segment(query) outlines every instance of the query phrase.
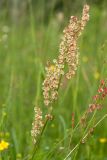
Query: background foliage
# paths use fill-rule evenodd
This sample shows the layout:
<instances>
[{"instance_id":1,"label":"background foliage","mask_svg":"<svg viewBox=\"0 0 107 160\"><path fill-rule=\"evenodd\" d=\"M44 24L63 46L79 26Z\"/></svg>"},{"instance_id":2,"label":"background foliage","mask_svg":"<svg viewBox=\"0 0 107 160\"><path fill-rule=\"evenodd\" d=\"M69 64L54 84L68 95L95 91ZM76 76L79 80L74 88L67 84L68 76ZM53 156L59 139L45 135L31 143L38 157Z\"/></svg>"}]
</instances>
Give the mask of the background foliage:
<instances>
[{"instance_id":1,"label":"background foliage","mask_svg":"<svg viewBox=\"0 0 107 160\"><path fill-rule=\"evenodd\" d=\"M96 92L100 79L107 76L107 22L107 0L74 0L32 0L33 1L27 0L1 0L0 3L0 118L1 116L0 125L0 138L9 141L10 145L8 150L0 152L1 159L6 160L16 160L27 158L33 147L30 132L34 114L33 107L38 103L45 113L46 111L43 101L42 92L42 84L44 77L44 70L47 60L52 61L53 58L57 57L62 30L66 25L70 16L75 14L79 16L82 10L83 5L87 2L90 6L90 20L79 42L80 54L80 58L78 70L76 76L69 82L65 81L63 87L60 91L59 101L54 105L54 119L48 126L42 139L42 143L36 159L41 160L49 159L54 160L59 160L64 158L68 152L68 147L69 137L54 149L54 146L65 136L66 136L71 126L71 114L75 113L76 118L74 123L77 123L81 115L92 101L92 97ZM95 131L93 137L89 139L86 144L80 146L77 154L71 155L72 159L91 160L107 160L107 155L106 149L107 147L107 143L103 144L98 141L101 137L107 138L107 132L106 119ZM78 142L78 131L74 134L74 139L71 148ZM105 108L100 112L98 114L97 118L101 117L107 110L106 106L107 102L104 103ZM51 158L47 158L47 155L51 152L52 154Z\"/></svg>"}]
</instances>

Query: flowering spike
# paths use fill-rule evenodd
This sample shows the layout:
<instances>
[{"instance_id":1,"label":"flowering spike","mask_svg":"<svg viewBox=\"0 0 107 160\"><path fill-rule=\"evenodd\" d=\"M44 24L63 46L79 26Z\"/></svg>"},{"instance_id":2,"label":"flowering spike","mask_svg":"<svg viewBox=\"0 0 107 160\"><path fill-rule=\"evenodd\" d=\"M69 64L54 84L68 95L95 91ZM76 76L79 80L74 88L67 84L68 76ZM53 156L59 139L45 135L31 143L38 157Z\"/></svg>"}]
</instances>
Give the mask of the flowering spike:
<instances>
[{"instance_id":1,"label":"flowering spike","mask_svg":"<svg viewBox=\"0 0 107 160\"><path fill-rule=\"evenodd\" d=\"M65 71L64 70L65 65L67 64L68 68L68 70L65 74L67 79L71 79L75 73L77 69L78 61L78 52L77 41L86 24L89 19L89 7L88 5L84 5L83 12L81 20L80 20L75 16L71 16L68 26L64 29L63 34L62 40L59 47L59 54L58 59L54 60L52 65L46 67L46 77L43 83L43 90L44 102L47 106L55 100L57 99L58 95L58 90L60 83L61 78L64 74Z\"/></svg>"},{"instance_id":2,"label":"flowering spike","mask_svg":"<svg viewBox=\"0 0 107 160\"><path fill-rule=\"evenodd\" d=\"M38 107L36 107L34 108L35 114L34 122L32 124L31 136L32 136L34 144L36 143L37 139L37 138L40 134L41 130L43 126L42 113L41 109Z\"/></svg>"}]
</instances>

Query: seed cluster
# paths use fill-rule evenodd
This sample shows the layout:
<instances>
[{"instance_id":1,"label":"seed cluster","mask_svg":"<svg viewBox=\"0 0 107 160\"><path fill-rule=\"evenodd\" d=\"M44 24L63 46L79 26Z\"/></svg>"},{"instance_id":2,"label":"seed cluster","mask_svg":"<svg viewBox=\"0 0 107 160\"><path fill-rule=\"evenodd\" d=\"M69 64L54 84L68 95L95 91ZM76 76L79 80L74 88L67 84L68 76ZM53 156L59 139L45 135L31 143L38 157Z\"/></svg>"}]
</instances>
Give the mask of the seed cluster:
<instances>
[{"instance_id":1,"label":"seed cluster","mask_svg":"<svg viewBox=\"0 0 107 160\"><path fill-rule=\"evenodd\" d=\"M82 118L81 117L81 122L82 126L86 126L86 121L88 117L88 115L92 113L96 110L101 110L103 107L102 102L107 96L107 80L101 80L99 87L97 91L97 93L93 98L93 103L91 104L89 104L89 106L86 112Z\"/></svg>"},{"instance_id":2,"label":"seed cluster","mask_svg":"<svg viewBox=\"0 0 107 160\"><path fill-rule=\"evenodd\" d=\"M84 26L85 27L87 22L89 19L89 6L88 5L84 5L82 16L81 23L81 30L84 30Z\"/></svg>"},{"instance_id":3,"label":"seed cluster","mask_svg":"<svg viewBox=\"0 0 107 160\"><path fill-rule=\"evenodd\" d=\"M32 124L31 136L32 136L34 144L35 144L37 140L37 136L39 136L42 128L43 126L42 113L41 109L38 107L36 107L34 108L35 114L34 122Z\"/></svg>"},{"instance_id":4,"label":"seed cluster","mask_svg":"<svg viewBox=\"0 0 107 160\"><path fill-rule=\"evenodd\" d=\"M65 28L63 32L64 34L62 38L62 43L61 41L59 52L60 52L59 59L59 63L62 60L66 62L68 66L68 72L66 73L66 77L67 79L71 79L74 74L75 76L75 71L77 70L78 60L78 49L77 44L78 38L81 34L81 33L84 28L86 24L89 19L89 7L88 5L84 5L83 12L81 20L77 20L79 19L75 16L71 16L69 23L69 25Z\"/></svg>"},{"instance_id":5,"label":"seed cluster","mask_svg":"<svg viewBox=\"0 0 107 160\"><path fill-rule=\"evenodd\" d=\"M58 64L57 60L54 60L53 63L54 64L47 67L46 68L46 77L43 83L43 90L44 102L46 106L47 106L53 102L53 100L56 100L58 96L58 89L60 81L61 74L62 75L64 74L63 67L64 69L64 65L60 64Z\"/></svg>"},{"instance_id":6,"label":"seed cluster","mask_svg":"<svg viewBox=\"0 0 107 160\"><path fill-rule=\"evenodd\" d=\"M88 112L92 112L96 110L102 109L102 102L107 96L107 84L106 80L101 80L97 93L97 94L93 97L94 103L89 105L89 107Z\"/></svg>"},{"instance_id":7,"label":"seed cluster","mask_svg":"<svg viewBox=\"0 0 107 160\"><path fill-rule=\"evenodd\" d=\"M46 106L47 106L57 99L58 95L58 90L60 83L61 77L65 74L67 79L70 79L75 73L77 68L78 62L78 51L77 42L78 38L81 34L81 33L85 26L87 21L89 20L89 6L87 5L85 5L83 9L83 12L81 20L78 20L78 18L74 16L71 16L70 21L67 27L64 29L63 34L62 40L59 47L59 54L58 59L53 62L53 65L49 66L46 67L46 75L45 79L43 83L43 90L44 102ZM67 64L68 68L68 72L67 70L66 74L64 69Z\"/></svg>"},{"instance_id":8,"label":"seed cluster","mask_svg":"<svg viewBox=\"0 0 107 160\"><path fill-rule=\"evenodd\" d=\"M61 58L63 54L64 60L64 64L65 62L68 66L68 73L66 73L66 77L69 79L75 74L75 70L77 69L78 60L78 56L77 51L78 50L77 45L77 39L79 28L80 25L78 24L80 24L77 18L78 17L72 16L71 17L69 25L65 28L63 32L64 34L62 38L62 41L60 45L60 54L58 58L59 58L59 61L61 61Z\"/></svg>"},{"instance_id":9,"label":"seed cluster","mask_svg":"<svg viewBox=\"0 0 107 160\"><path fill-rule=\"evenodd\" d=\"M71 120L72 124L72 128L74 128L74 126L75 116L73 112L72 115L72 119Z\"/></svg>"}]
</instances>

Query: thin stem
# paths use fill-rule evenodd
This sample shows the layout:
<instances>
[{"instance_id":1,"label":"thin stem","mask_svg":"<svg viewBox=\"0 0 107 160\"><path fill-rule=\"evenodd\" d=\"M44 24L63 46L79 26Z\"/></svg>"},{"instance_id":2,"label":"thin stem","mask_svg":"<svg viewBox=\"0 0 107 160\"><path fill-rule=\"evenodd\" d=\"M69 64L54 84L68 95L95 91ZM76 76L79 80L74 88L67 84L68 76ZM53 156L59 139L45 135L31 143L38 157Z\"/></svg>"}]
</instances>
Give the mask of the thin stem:
<instances>
[{"instance_id":1,"label":"thin stem","mask_svg":"<svg viewBox=\"0 0 107 160\"><path fill-rule=\"evenodd\" d=\"M47 160L47 158L49 158L52 154L52 153L58 146L59 145L67 138L68 138L69 135L70 137L71 133L67 133L69 134L63 138L59 143L58 142L54 148L53 146L53 148L47 156L46 159ZM80 122L79 121L73 130L72 133L73 134L79 125Z\"/></svg>"},{"instance_id":2,"label":"thin stem","mask_svg":"<svg viewBox=\"0 0 107 160\"><path fill-rule=\"evenodd\" d=\"M95 129L99 124L100 122L104 120L107 116L107 114L105 114L94 126Z\"/></svg>"},{"instance_id":3,"label":"thin stem","mask_svg":"<svg viewBox=\"0 0 107 160\"><path fill-rule=\"evenodd\" d=\"M80 141L68 154L64 159L65 160L69 157L74 150L80 145L81 139ZM94 126L95 129L107 116L107 114L105 114ZM82 139L83 140L87 137L89 132L88 131Z\"/></svg>"},{"instance_id":4,"label":"thin stem","mask_svg":"<svg viewBox=\"0 0 107 160\"><path fill-rule=\"evenodd\" d=\"M79 142L69 153L67 156L67 158L66 156L64 160L66 160L71 154L79 145Z\"/></svg>"},{"instance_id":5,"label":"thin stem","mask_svg":"<svg viewBox=\"0 0 107 160\"><path fill-rule=\"evenodd\" d=\"M75 90L73 98L73 112L77 111L77 115L78 114L77 107L76 108L77 103L76 105L77 102L78 90L79 79L80 73L80 69L78 69L78 72L76 82ZM72 140L73 132L74 128L72 127L70 138L69 143L68 149L70 149L71 142Z\"/></svg>"}]
</instances>

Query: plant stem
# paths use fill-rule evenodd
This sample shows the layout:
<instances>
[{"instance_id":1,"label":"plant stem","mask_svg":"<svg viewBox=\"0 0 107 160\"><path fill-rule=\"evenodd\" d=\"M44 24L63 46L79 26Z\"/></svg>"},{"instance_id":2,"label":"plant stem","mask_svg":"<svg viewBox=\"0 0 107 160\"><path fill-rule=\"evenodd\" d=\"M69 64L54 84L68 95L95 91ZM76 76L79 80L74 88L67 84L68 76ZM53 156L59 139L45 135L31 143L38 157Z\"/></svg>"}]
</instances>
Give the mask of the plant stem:
<instances>
[{"instance_id":1,"label":"plant stem","mask_svg":"<svg viewBox=\"0 0 107 160\"><path fill-rule=\"evenodd\" d=\"M80 141L68 154L64 159L64 160L68 160L67 159L76 148L79 147L79 146L81 142L81 139ZM95 129L107 116L107 114L105 114L94 126ZM88 131L82 139L83 140L87 137L88 133Z\"/></svg>"}]
</instances>

